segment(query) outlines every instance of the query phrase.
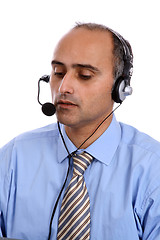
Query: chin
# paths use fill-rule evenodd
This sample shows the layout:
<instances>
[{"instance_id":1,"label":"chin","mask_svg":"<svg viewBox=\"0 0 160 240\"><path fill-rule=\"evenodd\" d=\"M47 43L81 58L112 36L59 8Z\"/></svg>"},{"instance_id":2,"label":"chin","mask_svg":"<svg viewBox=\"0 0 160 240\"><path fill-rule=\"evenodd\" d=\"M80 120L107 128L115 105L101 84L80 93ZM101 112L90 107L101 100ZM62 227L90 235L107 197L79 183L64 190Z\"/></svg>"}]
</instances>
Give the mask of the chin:
<instances>
[{"instance_id":1,"label":"chin","mask_svg":"<svg viewBox=\"0 0 160 240\"><path fill-rule=\"evenodd\" d=\"M60 123L69 127L74 127L72 126L76 125L77 121L74 119L73 120L73 115L70 114L68 115L69 114L59 113L58 112L56 113L57 119Z\"/></svg>"}]
</instances>

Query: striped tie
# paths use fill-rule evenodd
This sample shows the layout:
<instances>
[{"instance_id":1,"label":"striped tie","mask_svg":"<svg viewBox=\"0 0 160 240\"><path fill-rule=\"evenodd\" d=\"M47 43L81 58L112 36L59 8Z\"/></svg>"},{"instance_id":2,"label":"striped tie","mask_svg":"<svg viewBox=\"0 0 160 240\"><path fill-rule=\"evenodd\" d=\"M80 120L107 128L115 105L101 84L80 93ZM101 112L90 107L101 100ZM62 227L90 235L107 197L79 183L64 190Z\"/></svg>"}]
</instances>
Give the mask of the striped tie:
<instances>
[{"instance_id":1,"label":"striped tie","mask_svg":"<svg viewBox=\"0 0 160 240\"><path fill-rule=\"evenodd\" d=\"M73 157L73 175L71 180L65 192L64 197L62 203L59 219L58 230L57 240L71 240L90 239L90 204L89 197L84 179L83 175L85 171L91 162L93 158L88 153L84 152L78 155L75 154Z\"/></svg>"}]
</instances>

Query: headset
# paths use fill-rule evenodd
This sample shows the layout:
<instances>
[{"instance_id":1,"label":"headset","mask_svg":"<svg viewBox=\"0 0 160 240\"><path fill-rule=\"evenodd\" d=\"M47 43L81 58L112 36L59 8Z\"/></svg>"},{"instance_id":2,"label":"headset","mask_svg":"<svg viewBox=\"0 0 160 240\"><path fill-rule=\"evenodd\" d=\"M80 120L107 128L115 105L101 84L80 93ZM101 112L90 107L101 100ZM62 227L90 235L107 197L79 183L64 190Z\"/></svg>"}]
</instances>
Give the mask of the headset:
<instances>
[{"instance_id":1,"label":"headset","mask_svg":"<svg viewBox=\"0 0 160 240\"><path fill-rule=\"evenodd\" d=\"M130 80L132 76L133 72L133 55L131 46L129 42L123 38L120 34L109 28L106 28L120 41L122 48L123 46L123 56L124 66L123 71L120 77L119 76L116 80L112 90L112 99L117 103L121 103L125 100L126 96L128 96L132 94L133 90L131 86L130 85Z\"/></svg>"},{"instance_id":2,"label":"headset","mask_svg":"<svg viewBox=\"0 0 160 240\"><path fill-rule=\"evenodd\" d=\"M123 49L123 56L124 66L123 71L120 77L117 78L112 89L112 98L114 102L119 103L121 104L125 99L128 96L132 94L133 90L131 86L130 85L130 81L132 76L133 70L133 55L131 46L129 42L123 38L120 34L113 30L109 28L105 28L114 35L119 41L120 42ZM44 104L41 104L40 99L39 101L40 89L40 82L43 81L48 83L50 81L50 77L49 75L45 75L41 77L38 82L38 96L37 98L40 105L42 105L42 112L46 115L48 116L52 116L56 111L55 106L51 103L48 102Z\"/></svg>"}]
</instances>

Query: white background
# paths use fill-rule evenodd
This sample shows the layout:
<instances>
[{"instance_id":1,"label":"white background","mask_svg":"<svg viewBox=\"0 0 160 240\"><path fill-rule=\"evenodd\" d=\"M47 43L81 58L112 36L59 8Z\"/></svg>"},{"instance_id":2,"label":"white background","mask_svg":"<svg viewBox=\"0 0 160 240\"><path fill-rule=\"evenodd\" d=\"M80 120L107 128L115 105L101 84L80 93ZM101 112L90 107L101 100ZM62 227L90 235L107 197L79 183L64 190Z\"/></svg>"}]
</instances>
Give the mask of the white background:
<instances>
[{"instance_id":1,"label":"white background","mask_svg":"<svg viewBox=\"0 0 160 240\"><path fill-rule=\"evenodd\" d=\"M50 64L51 59L54 48L59 38L71 28L77 21L102 23L115 30L129 40L132 46L134 55L134 72L131 83L134 90L133 95L127 98L122 105L116 112L117 119L123 122L130 124L143 131L160 141L160 116L159 105L160 85L159 62L160 52L160 27L159 0L100 0L96 1L92 0L42 0L1 0L0 3L0 147L17 135L23 132L49 124L56 121L56 117L47 117L43 115L37 102L37 83L39 78L44 74L50 74L51 69ZM44 83L42 90L41 101L43 102L51 100L50 96L49 85Z\"/></svg>"}]
</instances>

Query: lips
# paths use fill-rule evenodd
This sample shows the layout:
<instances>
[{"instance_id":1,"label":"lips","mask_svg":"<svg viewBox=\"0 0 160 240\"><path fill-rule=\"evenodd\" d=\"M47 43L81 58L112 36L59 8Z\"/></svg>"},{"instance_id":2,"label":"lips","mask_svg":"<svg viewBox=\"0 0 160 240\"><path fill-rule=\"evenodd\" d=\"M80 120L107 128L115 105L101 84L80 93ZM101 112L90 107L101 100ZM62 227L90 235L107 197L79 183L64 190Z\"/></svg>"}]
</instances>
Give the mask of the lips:
<instances>
[{"instance_id":1,"label":"lips","mask_svg":"<svg viewBox=\"0 0 160 240\"><path fill-rule=\"evenodd\" d=\"M70 101L66 100L60 100L57 102L57 106L59 106L63 108L69 108L77 106L76 104Z\"/></svg>"},{"instance_id":2,"label":"lips","mask_svg":"<svg viewBox=\"0 0 160 240\"><path fill-rule=\"evenodd\" d=\"M72 102L67 100L60 100L59 99L58 104L62 104L73 105L77 105Z\"/></svg>"}]
</instances>

